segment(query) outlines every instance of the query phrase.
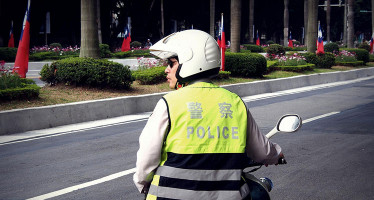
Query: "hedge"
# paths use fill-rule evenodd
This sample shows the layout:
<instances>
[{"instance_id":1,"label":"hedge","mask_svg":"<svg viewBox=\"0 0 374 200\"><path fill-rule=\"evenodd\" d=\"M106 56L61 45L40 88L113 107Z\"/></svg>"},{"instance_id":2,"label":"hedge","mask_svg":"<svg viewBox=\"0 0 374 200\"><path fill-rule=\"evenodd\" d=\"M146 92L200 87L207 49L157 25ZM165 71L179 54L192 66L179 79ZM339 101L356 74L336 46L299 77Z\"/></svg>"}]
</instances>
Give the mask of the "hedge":
<instances>
[{"instance_id":1,"label":"hedge","mask_svg":"<svg viewBox=\"0 0 374 200\"><path fill-rule=\"evenodd\" d=\"M341 50L346 50L350 52L354 52L356 55L357 60L365 62L364 63L364 64L368 62L369 62L369 53L368 51L364 49L352 48L341 48Z\"/></svg>"},{"instance_id":2,"label":"hedge","mask_svg":"<svg viewBox=\"0 0 374 200\"><path fill-rule=\"evenodd\" d=\"M255 53L232 53L226 52L225 55L225 71L230 71L233 76L246 77L262 77L262 75L266 73L267 69L267 63L265 57L259 54Z\"/></svg>"},{"instance_id":3,"label":"hedge","mask_svg":"<svg viewBox=\"0 0 374 200\"><path fill-rule=\"evenodd\" d=\"M137 57L152 57L151 53L150 55L150 50L132 50L134 51L119 52L113 53L112 56L116 58L120 58Z\"/></svg>"},{"instance_id":4,"label":"hedge","mask_svg":"<svg viewBox=\"0 0 374 200\"><path fill-rule=\"evenodd\" d=\"M40 73L41 77L41 80L53 85L53 84L62 83L68 85L84 86L97 87L103 88L104 87L118 89L128 89L131 85L134 79L131 75L131 72L128 66L123 66L122 64L110 61L104 59L82 58L69 58L57 61L56 61L48 65L49 64L44 65Z\"/></svg>"},{"instance_id":5,"label":"hedge","mask_svg":"<svg viewBox=\"0 0 374 200\"><path fill-rule=\"evenodd\" d=\"M16 57L17 52L17 48L0 47L0 60L4 60L6 62L14 62Z\"/></svg>"},{"instance_id":6,"label":"hedge","mask_svg":"<svg viewBox=\"0 0 374 200\"><path fill-rule=\"evenodd\" d=\"M308 64L304 65L290 66L283 66L273 65L269 67L269 70L278 70L287 71L298 72L309 71L313 70L313 69L315 66L315 64Z\"/></svg>"},{"instance_id":7,"label":"hedge","mask_svg":"<svg viewBox=\"0 0 374 200\"><path fill-rule=\"evenodd\" d=\"M272 44L268 46L266 52L269 56L276 55L285 55L285 51L284 47L278 44Z\"/></svg>"},{"instance_id":8,"label":"hedge","mask_svg":"<svg viewBox=\"0 0 374 200\"><path fill-rule=\"evenodd\" d=\"M146 85L147 84L156 84L161 82L165 82L166 78L165 78L166 76L165 71L166 67L154 67L144 70L140 70L134 71L133 70L132 75L135 79L136 80L138 80L140 84Z\"/></svg>"},{"instance_id":9,"label":"hedge","mask_svg":"<svg viewBox=\"0 0 374 200\"><path fill-rule=\"evenodd\" d=\"M219 74L215 77L212 79L220 80L225 79L229 79L231 74L231 72L227 71L219 71Z\"/></svg>"},{"instance_id":10,"label":"hedge","mask_svg":"<svg viewBox=\"0 0 374 200\"><path fill-rule=\"evenodd\" d=\"M28 79L26 79L30 81L24 81L23 79L20 87L13 88L9 88L0 90L0 101L19 100L21 100L28 99L28 100L39 97L40 87L36 85L34 81Z\"/></svg>"},{"instance_id":11,"label":"hedge","mask_svg":"<svg viewBox=\"0 0 374 200\"><path fill-rule=\"evenodd\" d=\"M316 55L315 53L311 53L307 52L302 54L306 59L307 62L310 63L315 64L315 67L320 68L330 68L335 65L335 58L334 54L327 52L323 53L325 54Z\"/></svg>"},{"instance_id":12,"label":"hedge","mask_svg":"<svg viewBox=\"0 0 374 200\"><path fill-rule=\"evenodd\" d=\"M250 50L252 52L256 52L261 53L259 52L264 52L264 50L261 46L249 44L243 44L243 46L244 46L246 50Z\"/></svg>"},{"instance_id":13,"label":"hedge","mask_svg":"<svg viewBox=\"0 0 374 200\"><path fill-rule=\"evenodd\" d=\"M362 61L348 62L342 62L336 61L335 64L341 66L351 66L355 67L356 66L360 66L364 65L364 62Z\"/></svg>"},{"instance_id":14,"label":"hedge","mask_svg":"<svg viewBox=\"0 0 374 200\"><path fill-rule=\"evenodd\" d=\"M324 51L327 52L333 53L335 52L339 52L339 48L338 44L337 44L333 42L329 42L331 43L327 43L324 47Z\"/></svg>"}]
</instances>

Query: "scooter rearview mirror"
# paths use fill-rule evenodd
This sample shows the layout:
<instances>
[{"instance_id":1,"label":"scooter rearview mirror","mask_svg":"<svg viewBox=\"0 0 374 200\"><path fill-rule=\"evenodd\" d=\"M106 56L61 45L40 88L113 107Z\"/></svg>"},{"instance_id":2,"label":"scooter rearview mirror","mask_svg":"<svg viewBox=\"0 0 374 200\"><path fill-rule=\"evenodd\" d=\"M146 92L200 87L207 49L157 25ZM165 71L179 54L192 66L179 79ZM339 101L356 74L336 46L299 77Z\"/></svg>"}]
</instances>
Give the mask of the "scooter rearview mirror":
<instances>
[{"instance_id":1,"label":"scooter rearview mirror","mask_svg":"<svg viewBox=\"0 0 374 200\"><path fill-rule=\"evenodd\" d=\"M300 128L302 124L302 120L300 116L296 114L289 114L282 116L275 127L267 134L266 135L267 138L270 138L277 133L280 132L288 133L297 131Z\"/></svg>"},{"instance_id":2,"label":"scooter rearview mirror","mask_svg":"<svg viewBox=\"0 0 374 200\"><path fill-rule=\"evenodd\" d=\"M277 126L277 130L281 132L287 132L285 133L293 132L297 131L301 126L302 122L301 118L297 115L295 114L291 114L293 115L284 115L278 122Z\"/></svg>"}]
</instances>

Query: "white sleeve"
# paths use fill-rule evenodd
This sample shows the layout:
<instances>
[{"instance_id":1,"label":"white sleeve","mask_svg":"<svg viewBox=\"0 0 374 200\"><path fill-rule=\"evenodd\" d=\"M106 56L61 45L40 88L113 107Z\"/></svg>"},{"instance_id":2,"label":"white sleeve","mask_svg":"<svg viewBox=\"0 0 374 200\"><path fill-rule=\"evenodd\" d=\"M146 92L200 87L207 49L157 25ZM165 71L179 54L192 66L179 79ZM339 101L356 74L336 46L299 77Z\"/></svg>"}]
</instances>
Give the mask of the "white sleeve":
<instances>
[{"instance_id":1,"label":"white sleeve","mask_svg":"<svg viewBox=\"0 0 374 200\"><path fill-rule=\"evenodd\" d=\"M277 164L278 162L279 156L281 152L281 148L278 144L270 142L269 140L266 136L261 133L256 123L249 110L247 108L247 135L246 150L248 157L255 161L256 162L266 164Z\"/></svg>"},{"instance_id":2,"label":"white sleeve","mask_svg":"<svg viewBox=\"0 0 374 200\"><path fill-rule=\"evenodd\" d=\"M152 114L149 118L147 123L142 132L139 138L139 144L140 146L137 154L136 171L133 177L133 180L140 193L144 187L148 187L153 178L153 174L155 170L159 165L161 158L161 151L164 139L167 129L169 122L167 107L166 102L162 99L158 101L158 102Z\"/></svg>"}]
</instances>

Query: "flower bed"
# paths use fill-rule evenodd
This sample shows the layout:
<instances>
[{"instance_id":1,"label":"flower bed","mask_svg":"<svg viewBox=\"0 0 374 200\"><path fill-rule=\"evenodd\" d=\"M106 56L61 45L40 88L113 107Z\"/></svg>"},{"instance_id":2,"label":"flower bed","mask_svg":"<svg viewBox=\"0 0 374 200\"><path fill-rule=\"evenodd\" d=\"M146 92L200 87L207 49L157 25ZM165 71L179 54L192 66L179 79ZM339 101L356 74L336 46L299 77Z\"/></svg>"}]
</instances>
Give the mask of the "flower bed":
<instances>
[{"instance_id":1,"label":"flower bed","mask_svg":"<svg viewBox=\"0 0 374 200\"><path fill-rule=\"evenodd\" d=\"M271 55L271 60L268 60L268 71L278 70L287 71L299 72L313 70L314 64L311 64L307 63L305 57L298 54L299 53L295 53L293 54L288 56L280 55L282 56L276 55Z\"/></svg>"}]
</instances>

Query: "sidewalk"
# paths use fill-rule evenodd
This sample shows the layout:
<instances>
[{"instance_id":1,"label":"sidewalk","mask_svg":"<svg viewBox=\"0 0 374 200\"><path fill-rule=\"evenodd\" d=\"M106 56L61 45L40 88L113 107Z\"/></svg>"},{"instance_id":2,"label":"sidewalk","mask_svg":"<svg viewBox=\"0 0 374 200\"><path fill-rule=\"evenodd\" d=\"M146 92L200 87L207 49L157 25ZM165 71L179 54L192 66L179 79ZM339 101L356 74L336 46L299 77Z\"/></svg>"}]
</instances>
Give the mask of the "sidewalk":
<instances>
[{"instance_id":1,"label":"sidewalk","mask_svg":"<svg viewBox=\"0 0 374 200\"><path fill-rule=\"evenodd\" d=\"M113 98L64 104L31 108L13 110L0 112L0 135L5 135L60 126L65 125L116 117L145 112L149 112L153 110L157 102L165 93L157 93L148 95L130 96ZM291 89L329 83L351 80L370 76L374 76L374 67L340 72L335 72L298 76L294 77L252 82L221 86L237 94L242 97ZM17 122L17 127L13 122Z\"/></svg>"}]
</instances>

